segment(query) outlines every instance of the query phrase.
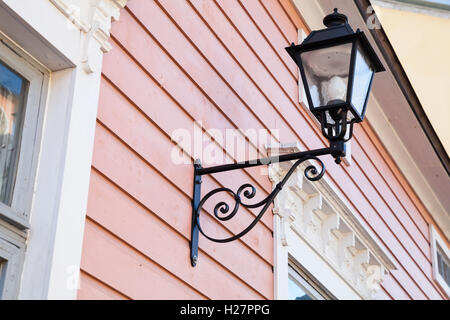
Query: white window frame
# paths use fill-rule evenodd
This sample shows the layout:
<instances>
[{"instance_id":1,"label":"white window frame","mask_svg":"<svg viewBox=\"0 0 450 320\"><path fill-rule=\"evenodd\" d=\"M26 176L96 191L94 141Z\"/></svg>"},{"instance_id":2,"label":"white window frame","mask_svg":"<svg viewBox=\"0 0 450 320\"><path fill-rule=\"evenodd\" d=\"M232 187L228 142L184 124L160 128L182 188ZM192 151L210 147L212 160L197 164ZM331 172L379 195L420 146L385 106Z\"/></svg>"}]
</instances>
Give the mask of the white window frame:
<instances>
[{"instance_id":1,"label":"white window frame","mask_svg":"<svg viewBox=\"0 0 450 320\"><path fill-rule=\"evenodd\" d=\"M276 300L288 300L288 294L289 261L294 260L301 264L303 270L308 270L320 285L333 295L333 299L342 300L361 300L362 298L321 256L317 251L288 227L282 225L286 223L277 215L274 215L274 295ZM289 231L286 235L280 235L286 227ZM285 236L285 240L281 239Z\"/></svg>"},{"instance_id":2,"label":"white window frame","mask_svg":"<svg viewBox=\"0 0 450 320\"><path fill-rule=\"evenodd\" d=\"M0 258L7 261L2 272L0 299L17 299L19 295L24 261L27 236L30 225L30 214L32 205L33 191L36 175L41 133L42 129L45 100L48 80L48 72L31 58L28 54L16 46L7 36L0 32L0 60L15 72L30 82L25 101L25 113L21 130L19 155L17 161L15 182L13 187L11 205L0 203Z\"/></svg>"},{"instance_id":3,"label":"white window frame","mask_svg":"<svg viewBox=\"0 0 450 320\"><path fill-rule=\"evenodd\" d=\"M0 218L16 226L21 230L29 229L29 220L37 162L41 129L43 116L43 107L42 103L45 97L45 87L48 80L48 75L24 52L18 48L4 35L0 31L0 59L9 67L22 77L29 81L29 86L26 99L25 112L20 140L20 148L17 166L15 184L13 188L12 200L10 206L0 202Z\"/></svg>"},{"instance_id":4,"label":"white window frame","mask_svg":"<svg viewBox=\"0 0 450 320\"><path fill-rule=\"evenodd\" d=\"M445 255L447 260L450 260L450 251L446 243L438 233L433 225L430 225L429 229L430 233L431 248L432 264L432 271L433 279L446 294L449 299L450 297L450 288L444 279L439 272L438 268L437 255L438 246L440 247L440 251Z\"/></svg>"}]
</instances>

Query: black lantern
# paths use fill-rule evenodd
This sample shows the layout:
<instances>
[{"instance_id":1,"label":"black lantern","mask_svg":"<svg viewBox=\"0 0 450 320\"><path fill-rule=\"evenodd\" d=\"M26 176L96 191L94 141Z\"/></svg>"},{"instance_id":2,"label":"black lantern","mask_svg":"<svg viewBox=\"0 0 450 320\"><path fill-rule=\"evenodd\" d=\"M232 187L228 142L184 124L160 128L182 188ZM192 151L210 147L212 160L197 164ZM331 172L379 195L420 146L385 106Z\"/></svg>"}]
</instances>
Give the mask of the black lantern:
<instances>
[{"instance_id":1,"label":"black lantern","mask_svg":"<svg viewBox=\"0 0 450 320\"><path fill-rule=\"evenodd\" d=\"M287 51L299 67L310 110L320 122L323 135L331 141L346 141L351 138L353 123L363 120L374 73L384 70L383 66L363 32L358 29L355 33L348 23L348 19L335 8L333 13L324 18L323 23L327 28L311 32L309 36L299 45L292 45L286 48Z\"/></svg>"}]
</instances>

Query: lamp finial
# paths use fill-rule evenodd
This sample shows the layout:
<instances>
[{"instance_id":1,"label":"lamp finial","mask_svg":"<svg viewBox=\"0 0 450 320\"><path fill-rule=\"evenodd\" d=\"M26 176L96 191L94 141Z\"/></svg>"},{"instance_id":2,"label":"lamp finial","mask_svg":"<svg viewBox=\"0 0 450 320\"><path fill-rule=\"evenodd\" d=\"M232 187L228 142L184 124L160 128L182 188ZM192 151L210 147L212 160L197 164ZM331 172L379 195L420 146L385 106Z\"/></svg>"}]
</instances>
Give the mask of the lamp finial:
<instances>
[{"instance_id":1,"label":"lamp finial","mask_svg":"<svg viewBox=\"0 0 450 320\"><path fill-rule=\"evenodd\" d=\"M331 27L349 23L348 22L348 19L346 15L339 13L337 8L334 8L333 13L330 14L326 16L323 20L324 25L327 27Z\"/></svg>"}]
</instances>

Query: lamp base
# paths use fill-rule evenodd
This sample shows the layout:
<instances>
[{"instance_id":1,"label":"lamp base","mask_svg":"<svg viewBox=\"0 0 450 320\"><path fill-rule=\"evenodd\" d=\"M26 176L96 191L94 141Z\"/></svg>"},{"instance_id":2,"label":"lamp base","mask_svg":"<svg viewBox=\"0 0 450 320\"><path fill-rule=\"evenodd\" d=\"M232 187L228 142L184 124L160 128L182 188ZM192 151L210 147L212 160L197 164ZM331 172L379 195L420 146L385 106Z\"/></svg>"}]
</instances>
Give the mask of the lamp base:
<instances>
[{"instance_id":1,"label":"lamp base","mask_svg":"<svg viewBox=\"0 0 450 320\"><path fill-rule=\"evenodd\" d=\"M331 141L330 146L331 155L335 158L335 163L340 164L341 162L341 157L345 157L346 155L346 149L345 142L341 140L336 140L338 141Z\"/></svg>"}]
</instances>

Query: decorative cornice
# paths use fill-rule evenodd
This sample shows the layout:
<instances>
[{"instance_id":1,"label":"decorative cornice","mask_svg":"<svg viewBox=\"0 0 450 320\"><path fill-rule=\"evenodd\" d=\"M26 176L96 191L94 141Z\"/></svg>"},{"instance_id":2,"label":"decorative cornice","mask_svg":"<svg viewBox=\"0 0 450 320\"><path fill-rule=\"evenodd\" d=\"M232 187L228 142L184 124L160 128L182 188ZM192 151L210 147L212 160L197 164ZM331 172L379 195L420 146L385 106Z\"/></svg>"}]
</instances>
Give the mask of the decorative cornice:
<instances>
[{"instance_id":1,"label":"decorative cornice","mask_svg":"<svg viewBox=\"0 0 450 320\"><path fill-rule=\"evenodd\" d=\"M89 26L84 23L81 18L81 11L82 11L80 6L75 3L79 2L75 0L74 1L66 0L48 0L60 11L64 14L69 21L71 23L77 28L87 33L89 30Z\"/></svg>"},{"instance_id":2,"label":"decorative cornice","mask_svg":"<svg viewBox=\"0 0 450 320\"><path fill-rule=\"evenodd\" d=\"M85 34L81 55L81 62L86 72L90 73L94 72L91 61L93 52L99 47L104 54L111 49L111 44L109 43L111 24L113 20L118 21L120 14L120 10L126 6L127 0L48 0L58 8L68 20L68 29L75 27ZM93 38L99 46L93 46Z\"/></svg>"},{"instance_id":3,"label":"decorative cornice","mask_svg":"<svg viewBox=\"0 0 450 320\"><path fill-rule=\"evenodd\" d=\"M379 288L384 275L391 270L396 269L393 259L381 245L375 236L352 211L343 197L332 185L328 179L324 177L318 181L312 182L305 178L303 174L304 168L312 163L305 163L300 166L290 179L285 187L275 199L273 212L280 217L280 234L283 246L289 246L287 234L291 232L303 239L308 244L357 292L366 299L371 299ZM274 185L279 182L291 166L291 161L269 165L269 177ZM270 156L302 151L299 144L285 144L277 147L266 147Z\"/></svg>"}]
</instances>

